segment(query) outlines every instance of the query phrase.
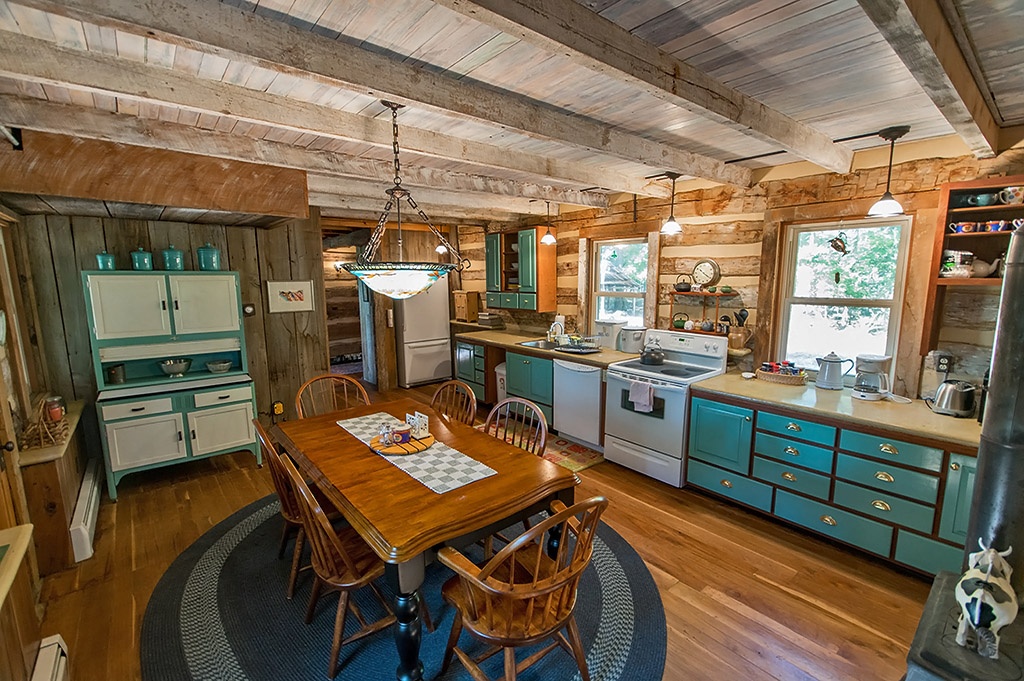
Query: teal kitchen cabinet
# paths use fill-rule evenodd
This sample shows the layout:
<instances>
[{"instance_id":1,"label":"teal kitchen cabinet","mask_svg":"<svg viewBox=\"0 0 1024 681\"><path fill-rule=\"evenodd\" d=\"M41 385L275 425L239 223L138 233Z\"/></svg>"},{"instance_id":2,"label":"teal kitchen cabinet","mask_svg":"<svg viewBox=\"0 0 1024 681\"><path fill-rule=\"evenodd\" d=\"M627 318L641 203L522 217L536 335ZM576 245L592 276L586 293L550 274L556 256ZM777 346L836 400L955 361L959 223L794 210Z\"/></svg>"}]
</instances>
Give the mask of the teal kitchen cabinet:
<instances>
[{"instance_id":1,"label":"teal kitchen cabinet","mask_svg":"<svg viewBox=\"0 0 1024 681\"><path fill-rule=\"evenodd\" d=\"M957 454L951 454L946 479L946 485L939 527L939 536L943 539L963 545L967 540L967 530L975 483L977 463L976 458Z\"/></svg>"},{"instance_id":2,"label":"teal kitchen cabinet","mask_svg":"<svg viewBox=\"0 0 1024 681\"><path fill-rule=\"evenodd\" d=\"M509 395L521 397L536 403L544 414L549 424L553 421L552 403L553 399L553 367L552 360L523 355L509 351L506 355L506 390Z\"/></svg>"},{"instance_id":3,"label":"teal kitchen cabinet","mask_svg":"<svg viewBox=\"0 0 1024 681\"><path fill-rule=\"evenodd\" d=\"M501 292L501 233L493 233L485 235L485 274L486 290L489 292Z\"/></svg>"},{"instance_id":4,"label":"teal kitchen cabinet","mask_svg":"<svg viewBox=\"0 0 1024 681\"><path fill-rule=\"evenodd\" d=\"M689 456L745 475L749 474L753 428L753 410L700 398L694 398L691 403L689 435Z\"/></svg>"},{"instance_id":5,"label":"teal kitchen cabinet","mask_svg":"<svg viewBox=\"0 0 1024 681\"><path fill-rule=\"evenodd\" d=\"M457 378L467 383L475 394L477 401L483 401L485 393L485 351L483 346L462 341L456 341L456 374Z\"/></svg>"},{"instance_id":6,"label":"teal kitchen cabinet","mask_svg":"<svg viewBox=\"0 0 1024 681\"><path fill-rule=\"evenodd\" d=\"M537 293L537 242L536 229L526 229L518 232L519 291L523 293Z\"/></svg>"}]
</instances>

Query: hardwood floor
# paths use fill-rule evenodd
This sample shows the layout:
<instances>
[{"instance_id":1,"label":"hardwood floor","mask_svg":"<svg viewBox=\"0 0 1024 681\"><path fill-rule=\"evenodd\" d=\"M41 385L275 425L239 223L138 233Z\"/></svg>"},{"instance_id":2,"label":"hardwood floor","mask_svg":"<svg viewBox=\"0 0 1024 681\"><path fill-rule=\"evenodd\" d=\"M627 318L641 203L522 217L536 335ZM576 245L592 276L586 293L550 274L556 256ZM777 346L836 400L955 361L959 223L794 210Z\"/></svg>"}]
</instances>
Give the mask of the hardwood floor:
<instances>
[{"instance_id":1,"label":"hardwood floor","mask_svg":"<svg viewBox=\"0 0 1024 681\"><path fill-rule=\"evenodd\" d=\"M669 629L665 680L757 681L763 679L898 680L905 671L905 657L931 583L688 489L674 490L609 462L582 472L577 499L602 494L612 501L604 519L634 546L647 562L662 594ZM200 535L239 508L273 491L268 469L257 469L250 454L240 453L130 476L119 487L119 502L101 505L94 558L43 580L44 634L60 633L70 645L73 676L77 681L126 681L140 678L139 635L147 601L167 566ZM432 388L400 392L429 402Z\"/></svg>"}]
</instances>

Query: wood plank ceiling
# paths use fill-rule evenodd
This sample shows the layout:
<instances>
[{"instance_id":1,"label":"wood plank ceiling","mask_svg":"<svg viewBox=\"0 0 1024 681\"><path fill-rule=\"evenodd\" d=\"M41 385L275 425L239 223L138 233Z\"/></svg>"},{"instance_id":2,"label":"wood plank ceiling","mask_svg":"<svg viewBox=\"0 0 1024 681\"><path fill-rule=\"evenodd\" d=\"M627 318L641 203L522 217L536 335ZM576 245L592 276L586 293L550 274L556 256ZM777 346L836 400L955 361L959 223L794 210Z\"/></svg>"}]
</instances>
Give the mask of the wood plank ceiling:
<instances>
[{"instance_id":1,"label":"wood plank ceiling","mask_svg":"<svg viewBox=\"0 0 1024 681\"><path fill-rule=\"evenodd\" d=\"M990 130L1024 121L1024 84L1018 62L1024 39L1007 21L1022 12L999 0L921 0L958 40L992 125L962 120L972 103L950 104L942 80L899 53L908 32L879 16L878 7L907 0L341 0L172 0L140 3L130 0L0 0L0 125L307 170L310 201L329 215L368 218L379 212L391 175L391 115L378 101L385 97L407 105L400 113L403 180L429 215L439 221L507 220L572 206L604 206L613 192L667 197L666 171L738 185L749 184L751 170L804 158L832 171L848 171L853 150L884 144L873 132L890 125L911 124L910 140L960 133L981 156L998 150ZM920 29L921 50L931 50L927 25Z\"/></svg>"}]
</instances>

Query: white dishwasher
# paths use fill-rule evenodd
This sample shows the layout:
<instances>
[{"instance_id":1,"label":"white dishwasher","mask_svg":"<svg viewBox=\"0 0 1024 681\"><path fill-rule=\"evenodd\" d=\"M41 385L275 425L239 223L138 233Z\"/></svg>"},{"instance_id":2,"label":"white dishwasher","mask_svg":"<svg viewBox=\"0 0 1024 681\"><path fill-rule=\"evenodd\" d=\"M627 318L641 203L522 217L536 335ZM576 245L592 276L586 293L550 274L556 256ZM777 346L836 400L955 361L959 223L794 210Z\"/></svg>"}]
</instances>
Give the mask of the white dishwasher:
<instances>
[{"instance_id":1,"label":"white dishwasher","mask_svg":"<svg viewBox=\"0 0 1024 681\"><path fill-rule=\"evenodd\" d=\"M560 435L571 437L600 450L601 401L603 392L601 368L558 359L553 359L554 421L553 425Z\"/></svg>"}]
</instances>

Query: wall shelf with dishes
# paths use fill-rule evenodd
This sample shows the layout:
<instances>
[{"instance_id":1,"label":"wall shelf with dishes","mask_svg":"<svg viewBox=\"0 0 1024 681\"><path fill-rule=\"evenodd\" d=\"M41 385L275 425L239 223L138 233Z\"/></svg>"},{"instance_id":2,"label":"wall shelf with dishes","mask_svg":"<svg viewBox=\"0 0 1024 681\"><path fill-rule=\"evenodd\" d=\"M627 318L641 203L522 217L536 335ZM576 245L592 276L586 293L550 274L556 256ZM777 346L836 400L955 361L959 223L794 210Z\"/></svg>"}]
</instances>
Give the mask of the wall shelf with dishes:
<instances>
[{"instance_id":1,"label":"wall shelf with dishes","mask_svg":"<svg viewBox=\"0 0 1024 681\"><path fill-rule=\"evenodd\" d=\"M699 299L701 306L701 318L692 320L698 324L706 320L715 323L716 330L706 331L699 328L687 329L687 332L698 333L706 335L727 336L727 332L721 332L717 330L717 326L721 315L720 305L723 298L731 298L737 296L737 292L732 290L724 292L718 290L714 291L672 291L673 305L680 303L680 298L684 302L696 302L696 300L687 301L687 299ZM712 316L708 317L708 311L712 300L714 304L714 311Z\"/></svg>"},{"instance_id":2,"label":"wall shelf with dishes","mask_svg":"<svg viewBox=\"0 0 1024 681\"><path fill-rule=\"evenodd\" d=\"M1024 225L1024 174L944 184L941 188L938 219L931 265L932 277L929 288L924 320L921 354L937 348L947 290L963 287L996 287L1002 285L1002 263L1014 230Z\"/></svg>"}]
</instances>

